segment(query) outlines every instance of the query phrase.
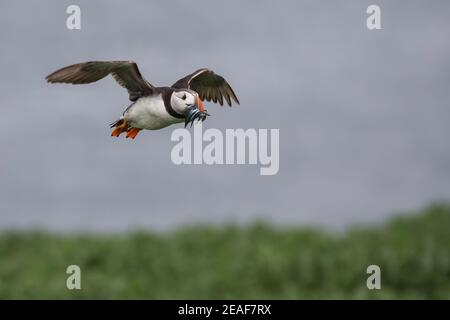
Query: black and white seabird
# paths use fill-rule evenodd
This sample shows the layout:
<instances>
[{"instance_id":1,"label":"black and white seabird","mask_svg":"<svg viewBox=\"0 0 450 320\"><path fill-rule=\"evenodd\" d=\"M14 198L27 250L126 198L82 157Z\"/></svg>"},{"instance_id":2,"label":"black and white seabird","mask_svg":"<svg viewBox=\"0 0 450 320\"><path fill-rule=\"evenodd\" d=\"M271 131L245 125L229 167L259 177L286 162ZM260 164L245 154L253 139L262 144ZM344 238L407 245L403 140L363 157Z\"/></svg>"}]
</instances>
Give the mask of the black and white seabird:
<instances>
[{"instance_id":1,"label":"black and white seabird","mask_svg":"<svg viewBox=\"0 0 450 320\"><path fill-rule=\"evenodd\" d=\"M232 88L222 76L216 74L211 70L204 68L198 70L182 78L169 87L155 87L143 78L135 62L131 61L92 61L71 65L60 69L45 77L48 82L55 83L85 84L95 82L111 74L118 84L127 89L130 99L133 103L127 108L119 119L110 125L114 129L111 135L118 137L121 133L126 132L126 137L134 139L141 129L157 130L179 122L185 122L185 126L197 119L203 122L208 114L203 106L202 100L211 101L223 105L225 100L230 107L233 99L239 105L239 101Z\"/></svg>"}]
</instances>

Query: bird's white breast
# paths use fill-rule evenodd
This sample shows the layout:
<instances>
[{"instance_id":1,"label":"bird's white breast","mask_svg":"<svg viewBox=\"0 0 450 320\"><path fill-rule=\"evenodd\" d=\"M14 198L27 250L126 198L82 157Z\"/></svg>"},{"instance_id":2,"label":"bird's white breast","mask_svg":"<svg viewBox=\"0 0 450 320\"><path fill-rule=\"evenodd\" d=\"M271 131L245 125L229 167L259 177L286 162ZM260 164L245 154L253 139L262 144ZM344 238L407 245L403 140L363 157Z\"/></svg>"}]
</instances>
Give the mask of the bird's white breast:
<instances>
[{"instance_id":1,"label":"bird's white breast","mask_svg":"<svg viewBox=\"0 0 450 320\"><path fill-rule=\"evenodd\" d=\"M160 129L175 123L181 122L184 120L173 117L169 114L166 109L161 95L155 95L153 96L148 96L140 98L132 105L127 110L124 115L125 118L131 127L152 130Z\"/></svg>"}]
</instances>

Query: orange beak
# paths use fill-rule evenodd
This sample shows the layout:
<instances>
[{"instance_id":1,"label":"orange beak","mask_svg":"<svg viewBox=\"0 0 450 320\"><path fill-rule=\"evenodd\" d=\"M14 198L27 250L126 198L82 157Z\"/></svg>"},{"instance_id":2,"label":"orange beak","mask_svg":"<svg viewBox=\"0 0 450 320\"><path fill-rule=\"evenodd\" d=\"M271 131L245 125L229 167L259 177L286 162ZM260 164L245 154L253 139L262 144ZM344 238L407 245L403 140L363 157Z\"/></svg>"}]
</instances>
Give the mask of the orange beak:
<instances>
[{"instance_id":1,"label":"orange beak","mask_svg":"<svg viewBox=\"0 0 450 320\"><path fill-rule=\"evenodd\" d=\"M197 98L197 102L198 108L201 112L205 112L205 111L202 101L199 97L198 95Z\"/></svg>"}]
</instances>

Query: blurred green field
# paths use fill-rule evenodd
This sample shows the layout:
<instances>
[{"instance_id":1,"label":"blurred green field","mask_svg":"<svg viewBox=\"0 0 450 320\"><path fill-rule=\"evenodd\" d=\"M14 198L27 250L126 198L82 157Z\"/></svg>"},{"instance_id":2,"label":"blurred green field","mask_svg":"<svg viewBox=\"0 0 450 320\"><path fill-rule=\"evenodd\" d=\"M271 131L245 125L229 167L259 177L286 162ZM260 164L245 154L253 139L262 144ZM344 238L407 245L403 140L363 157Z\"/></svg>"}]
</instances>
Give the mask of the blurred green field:
<instances>
[{"instance_id":1,"label":"blurred green field","mask_svg":"<svg viewBox=\"0 0 450 320\"><path fill-rule=\"evenodd\" d=\"M264 224L256 224L246 227L211 227L205 226L186 228L166 233L143 232L109 235L68 235L37 232L3 232L0 236L0 299L22 298L27 299L108 298L167 299L330 299L335 298L364 299L426 299L431 298L450 299L450 207L446 205L435 205L412 215L403 216L376 227L355 227L343 233L335 233L312 229L272 227ZM73 263L82 268L82 289L69 291L66 287L66 267ZM369 291L366 286L366 267L372 264L380 265L382 289Z\"/></svg>"}]
</instances>

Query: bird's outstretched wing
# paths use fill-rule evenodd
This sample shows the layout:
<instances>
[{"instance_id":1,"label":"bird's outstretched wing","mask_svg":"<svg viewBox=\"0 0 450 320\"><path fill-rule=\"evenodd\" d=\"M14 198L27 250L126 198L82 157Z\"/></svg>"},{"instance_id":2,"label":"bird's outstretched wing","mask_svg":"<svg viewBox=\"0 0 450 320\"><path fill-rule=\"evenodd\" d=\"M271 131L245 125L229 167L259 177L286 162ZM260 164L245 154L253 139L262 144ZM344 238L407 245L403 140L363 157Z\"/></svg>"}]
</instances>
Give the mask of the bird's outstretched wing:
<instances>
[{"instance_id":1,"label":"bird's outstretched wing","mask_svg":"<svg viewBox=\"0 0 450 320\"><path fill-rule=\"evenodd\" d=\"M155 87L153 86L143 78L135 62L131 61L91 61L72 65L59 69L46 77L47 81L51 83L60 83L83 84L91 83L99 80L111 74L117 83L128 90L130 100L133 101L137 100L140 96L151 94L155 92Z\"/></svg>"},{"instance_id":2,"label":"bird's outstretched wing","mask_svg":"<svg viewBox=\"0 0 450 320\"><path fill-rule=\"evenodd\" d=\"M191 74L179 80L171 86L174 88L181 89L186 88L191 89L197 92L202 100L212 101L221 105L223 105L224 98L230 107L233 99L239 105L239 101L233 90L226 80L221 76L216 74L211 70L204 68L198 70Z\"/></svg>"}]
</instances>

